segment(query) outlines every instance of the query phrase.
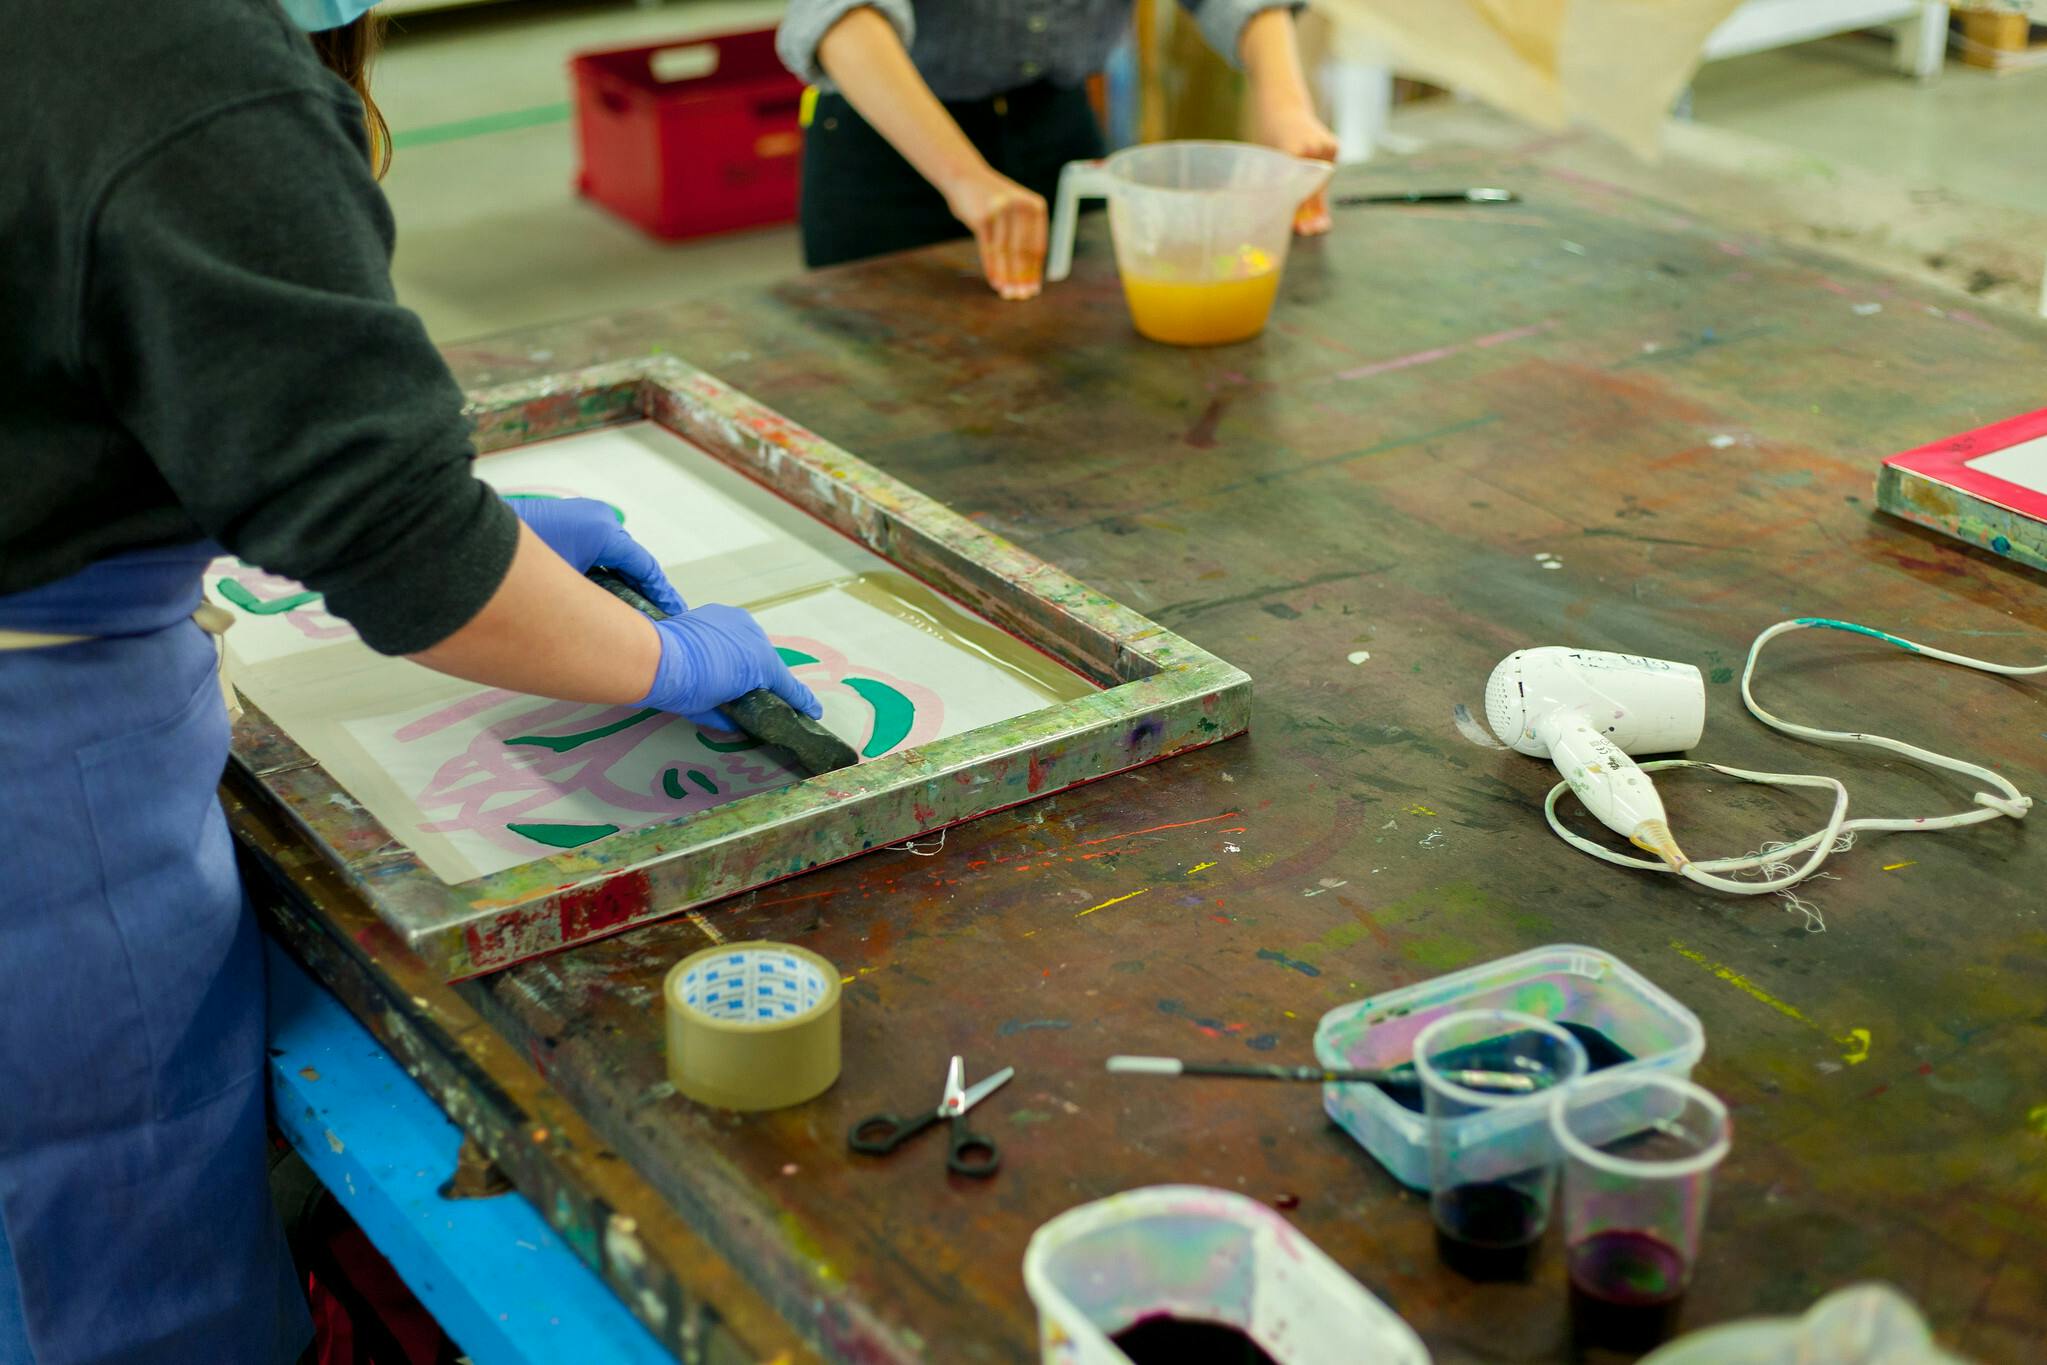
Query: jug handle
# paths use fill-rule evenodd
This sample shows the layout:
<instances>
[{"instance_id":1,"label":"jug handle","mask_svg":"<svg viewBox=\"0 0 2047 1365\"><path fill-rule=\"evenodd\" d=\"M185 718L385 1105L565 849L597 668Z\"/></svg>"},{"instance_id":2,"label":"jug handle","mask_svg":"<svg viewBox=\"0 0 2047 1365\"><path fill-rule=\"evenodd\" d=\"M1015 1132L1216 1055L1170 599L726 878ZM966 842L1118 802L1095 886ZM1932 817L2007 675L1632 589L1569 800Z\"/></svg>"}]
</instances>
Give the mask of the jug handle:
<instances>
[{"instance_id":1,"label":"jug handle","mask_svg":"<svg viewBox=\"0 0 2047 1365\"><path fill-rule=\"evenodd\" d=\"M1079 160L1066 163L1060 173L1050 231L1045 276L1047 282L1063 281L1070 273L1077 230L1079 200L1090 198L1107 198L1110 180L1103 160Z\"/></svg>"}]
</instances>

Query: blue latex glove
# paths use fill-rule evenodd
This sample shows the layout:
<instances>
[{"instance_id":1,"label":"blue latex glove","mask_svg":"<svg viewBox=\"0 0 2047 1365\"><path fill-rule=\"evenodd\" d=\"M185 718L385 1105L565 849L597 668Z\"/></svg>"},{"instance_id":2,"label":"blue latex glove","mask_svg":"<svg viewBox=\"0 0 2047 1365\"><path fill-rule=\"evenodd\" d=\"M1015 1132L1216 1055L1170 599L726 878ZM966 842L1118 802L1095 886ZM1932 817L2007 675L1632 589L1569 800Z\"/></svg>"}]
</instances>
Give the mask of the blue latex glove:
<instances>
[{"instance_id":1,"label":"blue latex glove","mask_svg":"<svg viewBox=\"0 0 2047 1365\"><path fill-rule=\"evenodd\" d=\"M616 571L671 617L682 615L688 608L652 555L625 530L611 505L594 499L516 496L505 499L514 512L537 536L580 574L600 566Z\"/></svg>"},{"instance_id":2,"label":"blue latex glove","mask_svg":"<svg viewBox=\"0 0 2047 1365\"><path fill-rule=\"evenodd\" d=\"M759 624L745 610L712 603L653 623L660 636L661 652L651 692L634 704L684 715L699 725L733 732L740 728L714 708L755 688L766 688L814 719L822 717L822 708L810 689L794 678Z\"/></svg>"}]
</instances>

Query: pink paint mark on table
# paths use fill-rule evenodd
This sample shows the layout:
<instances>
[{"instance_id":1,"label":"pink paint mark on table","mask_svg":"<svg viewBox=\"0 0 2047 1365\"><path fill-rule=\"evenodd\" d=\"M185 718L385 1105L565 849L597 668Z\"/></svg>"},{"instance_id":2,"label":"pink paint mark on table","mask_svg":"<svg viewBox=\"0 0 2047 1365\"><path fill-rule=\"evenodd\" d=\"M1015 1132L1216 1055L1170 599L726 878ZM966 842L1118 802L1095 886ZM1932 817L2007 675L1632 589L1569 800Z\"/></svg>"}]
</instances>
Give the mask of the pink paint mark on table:
<instances>
[{"instance_id":1,"label":"pink paint mark on table","mask_svg":"<svg viewBox=\"0 0 2047 1365\"><path fill-rule=\"evenodd\" d=\"M1472 349L1488 349L1537 335L1552 330L1557 324L1554 318L1541 322L1481 336L1468 341L1429 349L1337 372L1332 378L1339 381L1349 381L1436 362Z\"/></svg>"},{"instance_id":2,"label":"pink paint mark on table","mask_svg":"<svg viewBox=\"0 0 2047 1365\"><path fill-rule=\"evenodd\" d=\"M1550 319L1542 322L1491 334L1477 338L1470 344L1477 348L1491 348L1540 334L1553 329L1556 325L1556 319Z\"/></svg>"}]
</instances>

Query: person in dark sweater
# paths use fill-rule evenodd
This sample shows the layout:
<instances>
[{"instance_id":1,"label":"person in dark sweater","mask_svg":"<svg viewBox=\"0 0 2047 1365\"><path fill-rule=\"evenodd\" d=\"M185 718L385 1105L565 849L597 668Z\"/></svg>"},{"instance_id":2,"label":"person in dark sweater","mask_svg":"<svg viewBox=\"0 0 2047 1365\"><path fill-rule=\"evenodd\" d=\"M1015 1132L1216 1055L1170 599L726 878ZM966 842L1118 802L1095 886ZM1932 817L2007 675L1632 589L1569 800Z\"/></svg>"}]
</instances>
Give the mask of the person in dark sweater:
<instances>
[{"instance_id":1,"label":"person in dark sweater","mask_svg":"<svg viewBox=\"0 0 2047 1365\"><path fill-rule=\"evenodd\" d=\"M297 1358L310 1329L265 1187L262 958L215 790L229 742L212 641L196 623L202 566L224 550L319 591L370 647L486 684L568 700L634 704L698 716L759 685L818 713L749 615L723 606L689 608L602 504L532 502L526 519L474 477L460 391L415 315L395 303L388 273L393 224L374 178L365 103L319 57L360 65L363 0L25 0L0 56L0 630L0 1101L0 1362L266 1365ZM657 626L582 577L595 564L618 568L675 616Z\"/></svg>"}]
</instances>

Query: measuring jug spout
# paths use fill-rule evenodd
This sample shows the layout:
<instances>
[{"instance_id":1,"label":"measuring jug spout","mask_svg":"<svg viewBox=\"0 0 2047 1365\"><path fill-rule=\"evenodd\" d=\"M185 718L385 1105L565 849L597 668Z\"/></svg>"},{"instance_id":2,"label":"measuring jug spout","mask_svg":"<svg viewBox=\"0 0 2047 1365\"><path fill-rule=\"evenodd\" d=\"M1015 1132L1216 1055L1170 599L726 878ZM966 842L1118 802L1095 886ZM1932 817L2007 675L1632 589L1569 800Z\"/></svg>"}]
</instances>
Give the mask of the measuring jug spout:
<instances>
[{"instance_id":1,"label":"measuring jug spout","mask_svg":"<svg viewBox=\"0 0 2047 1365\"><path fill-rule=\"evenodd\" d=\"M1294 158L1298 168L1292 175L1293 185L1289 192L1297 202L1303 202L1327 186L1336 168L1333 162L1303 158Z\"/></svg>"}]
</instances>

